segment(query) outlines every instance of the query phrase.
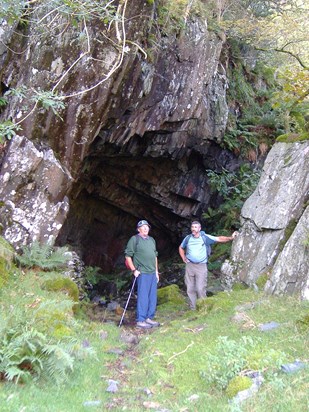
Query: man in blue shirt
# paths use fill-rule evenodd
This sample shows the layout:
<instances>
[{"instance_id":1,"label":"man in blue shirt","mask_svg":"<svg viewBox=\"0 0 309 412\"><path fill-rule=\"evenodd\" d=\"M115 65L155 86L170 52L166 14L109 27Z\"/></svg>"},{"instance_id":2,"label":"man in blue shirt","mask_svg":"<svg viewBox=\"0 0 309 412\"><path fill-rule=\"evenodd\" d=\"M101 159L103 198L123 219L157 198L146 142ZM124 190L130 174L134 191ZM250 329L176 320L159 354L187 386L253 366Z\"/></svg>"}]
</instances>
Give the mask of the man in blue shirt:
<instances>
[{"instance_id":1,"label":"man in blue shirt","mask_svg":"<svg viewBox=\"0 0 309 412\"><path fill-rule=\"evenodd\" d=\"M179 247L179 254L185 264L186 262L185 277L185 282L187 289L187 294L189 298L190 308L194 310L196 309L196 299L206 297L207 273L207 263L208 259L207 252L207 246L208 246L217 242L224 243L231 241L237 236L237 232L234 232L231 237L223 236L211 236L201 231L201 224L197 221L193 221L191 225L191 234L184 239Z\"/></svg>"}]
</instances>

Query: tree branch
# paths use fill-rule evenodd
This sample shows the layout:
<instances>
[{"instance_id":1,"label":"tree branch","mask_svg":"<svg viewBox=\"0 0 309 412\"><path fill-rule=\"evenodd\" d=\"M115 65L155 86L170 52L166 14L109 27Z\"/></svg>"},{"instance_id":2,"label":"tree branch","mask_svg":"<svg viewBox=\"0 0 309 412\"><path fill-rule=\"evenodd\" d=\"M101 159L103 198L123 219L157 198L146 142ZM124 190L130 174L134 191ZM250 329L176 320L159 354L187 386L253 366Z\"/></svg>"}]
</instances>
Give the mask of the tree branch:
<instances>
[{"instance_id":1,"label":"tree branch","mask_svg":"<svg viewBox=\"0 0 309 412\"><path fill-rule=\"evenodd\" d=\"M255 49L259 51L268 52L270 53L271 52L275 51L280 53L284 53L289 55L295 59L296 59L303 69L308 70L309 70L309 66L308 66L301 60L299 56L298 57L295 53L282 49L284 48L278 48L268 49L257 47L255 45Z\"/></svg>"}]
</instances>

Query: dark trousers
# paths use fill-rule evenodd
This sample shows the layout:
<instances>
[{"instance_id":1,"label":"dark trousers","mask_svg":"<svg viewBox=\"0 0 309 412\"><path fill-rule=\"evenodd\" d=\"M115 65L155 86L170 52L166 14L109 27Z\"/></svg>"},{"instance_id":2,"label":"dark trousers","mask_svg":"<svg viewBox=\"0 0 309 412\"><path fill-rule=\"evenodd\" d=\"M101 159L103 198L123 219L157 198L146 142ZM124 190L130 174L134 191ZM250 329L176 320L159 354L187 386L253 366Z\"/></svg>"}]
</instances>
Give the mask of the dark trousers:
<instances>
[{"instance_id":1,"label":"dark trousers","mask_svg":"<svg viewBox=\"0 0 309 412\"><path fill-rule=\"evenodd\" d=\"M136 319L139 323L139 321L144 321L149 318L153 319L156 310L157 302L157 281L156 274L145 274L141 273L137 278L137 315Z\"/></svg>"}]
</instances>

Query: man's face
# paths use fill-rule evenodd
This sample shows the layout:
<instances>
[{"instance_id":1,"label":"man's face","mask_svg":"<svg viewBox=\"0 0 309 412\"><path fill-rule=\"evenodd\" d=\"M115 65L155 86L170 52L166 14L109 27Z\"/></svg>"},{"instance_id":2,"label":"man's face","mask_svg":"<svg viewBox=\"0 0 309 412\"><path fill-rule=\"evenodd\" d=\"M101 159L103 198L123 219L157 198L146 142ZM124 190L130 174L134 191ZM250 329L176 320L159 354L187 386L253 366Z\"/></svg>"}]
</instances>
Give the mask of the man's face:
<instances>
[{"instance_id":1,"label":"man's face","mask_svg":"<svg viewBox=\"0 0 309 412\"><path fill-rule=\"evenodd\" d=\"M191 227L191 231L193 235L195 235L199 234L199 233L201 229L201 225L197 224L192 224Z\"/></svg>"},{"instance_id":2,"label":"man's face","mask_svg":"<svg viewBox=\"0 0 309 412\"><path fill-rule=\"evenodd\" d=\"M147 236L149 232L149 226L147 225L142 225L142 226L138 228L138 232L143 236Z\"/></svg>"}]
</instances>

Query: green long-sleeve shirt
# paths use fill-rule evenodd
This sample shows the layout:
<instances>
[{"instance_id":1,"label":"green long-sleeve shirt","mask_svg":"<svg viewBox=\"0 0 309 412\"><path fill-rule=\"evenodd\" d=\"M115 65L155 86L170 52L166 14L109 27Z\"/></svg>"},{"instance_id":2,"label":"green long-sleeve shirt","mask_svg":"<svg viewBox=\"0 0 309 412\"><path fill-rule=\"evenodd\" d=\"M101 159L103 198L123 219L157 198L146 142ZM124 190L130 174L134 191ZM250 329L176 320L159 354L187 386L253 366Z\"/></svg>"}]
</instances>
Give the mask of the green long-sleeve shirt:
<instances>
[{"instance_id":1,"label":"green long-sleeve shirt","mask_svg":"<svg viewBox=\"0 0 309 412\"><path fill-rule=\"evenodd\" d=\"M151 237L143 238L142 236L136 235L140 237L139 238L137 243L137 236L132 236L129 240L126 247L125 252L125 257L131 257L133 261L134 265L140 272L145 273L156 273L156 258L158 255L156 248L156 244L155 239Z\"/></svg>"}]
</instances>

